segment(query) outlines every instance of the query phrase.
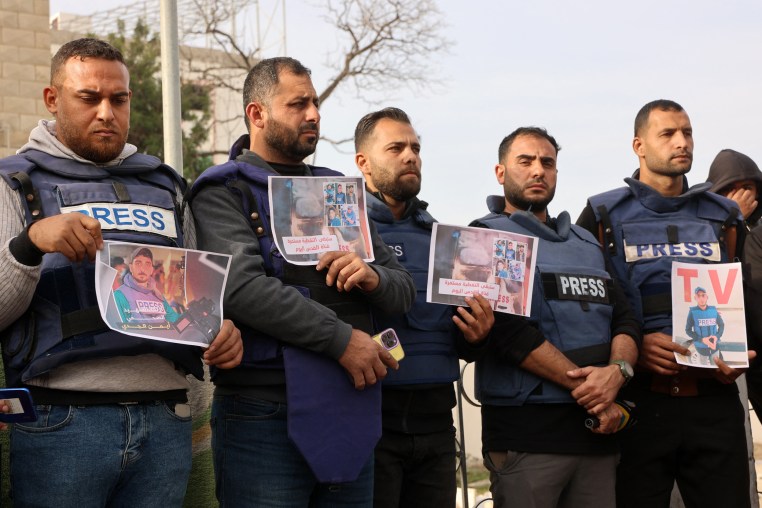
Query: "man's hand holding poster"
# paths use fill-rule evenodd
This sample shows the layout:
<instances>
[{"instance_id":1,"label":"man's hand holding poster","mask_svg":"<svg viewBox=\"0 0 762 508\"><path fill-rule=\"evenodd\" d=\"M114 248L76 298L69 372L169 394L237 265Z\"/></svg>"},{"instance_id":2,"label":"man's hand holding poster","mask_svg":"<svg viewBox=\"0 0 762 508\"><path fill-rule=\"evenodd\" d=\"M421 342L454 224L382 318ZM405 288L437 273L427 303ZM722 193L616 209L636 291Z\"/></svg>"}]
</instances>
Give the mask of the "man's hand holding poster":
<instances>
[{"instance_id":1,"label":"man's hand holding poster","mask_svg":"<svg viewBox=\"0 0 762 508\"><path fill-rule=\"evenodd\" d=\"M271 214L271 228L275 242L282 256L290 263L300 265L316 265L321 254L330 251L356 252L366 263L374 260L365 203L363 177L290 177L270 176L269 181L269 203Z\"/></svg>"},{"instance_id":2,"label":"man's hand holding poster","mask_svg":"<svg viewBox=\"0 0 762 508\"><path fill-rule=\"evenodd\" d=\"M111 329L133 336L201 346L208 346L220 330L222 319L222 299L231 257L226 255L186 249L159 246L107 241L103 249L99 251L96 263L96 293L102 318Z\"/></svg>"},{"instance_id":3,"label":"man's hand holding poster","mask_svg":"<svg viewBox=\"0 0 762 508\"><path fill-rule=\"evenodd\" d=\"M435 223L433 227L427 290L427 302L466 306L465 297L479 293L492 302L493 311L530 316L536 256L537 238L528 236L489 229L447 225Z\"/></svg>"},{"instance_id":4,"label":"man's hand holding poster","mask_svg":"<svg viewBox=\"0 0 762 508\"><path fill-rule=\"evenodd\" d=\"M748 368L748 355L741 269L741 263L717 264L698 264L673 262L672 270L673 341L687 348L691 352L687 355L675 353L676 359L679 364L696 367L715 368L717 358L732 368Z\"/></svg>"}]
</instances>

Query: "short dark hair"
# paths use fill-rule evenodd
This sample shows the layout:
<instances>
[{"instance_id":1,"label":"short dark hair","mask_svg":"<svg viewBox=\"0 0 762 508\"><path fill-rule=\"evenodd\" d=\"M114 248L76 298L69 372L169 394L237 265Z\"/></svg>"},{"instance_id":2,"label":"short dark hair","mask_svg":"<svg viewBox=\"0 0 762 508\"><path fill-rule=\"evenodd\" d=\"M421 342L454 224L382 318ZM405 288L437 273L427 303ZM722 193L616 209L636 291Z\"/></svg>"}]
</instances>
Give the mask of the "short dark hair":
<instances>
[{"instance_id":1,"label":"short dark hair","mask_svg":"<svg viewBox=\"0 0 762 508\"><path fill-rule=\"evenodd\" d=\"M355 150L358 152L372 134L377 123L383 119L388 119L410 125L412 124L407 114L401 109L393 107L388 107L378 111L372 112L362 117L356 127L354 135Z\"/></svg>"},{"instance_id":2,"label":"short dark hair","mask_svg":"<svg viewBox=\"0 0 762 508\"><path fill-rule=\"evenodd\" d=\"M498 163L502 163L516 138L523 135L536 137L544 139L551 143L554 148L557 155L561 148L556 141L554 137L549 134L545 128L531 126L529 127L519 127L503 139L500 144L498 151Z\"/></svg>"},{"instance_id":3,"label":"short dark hair","mask_svg":"<svg viewBox=\"0 0 762 508\"><path fill-rule=\"evenodd\" d=\"M50 83L53 86L55 78L67 61L71 58L78 58L83 61L88 58L93 58L106 60L117 61L123 64L125 63L122 53L116 48L107 42L93 38L81 38L66 43L60 47L51 60Z\"/></svg>"},{"instance_id":4,"label":"short dark hair","mask_svg":"<svg viewBox=\"0 0 762 508\"><path fill-rule=\"evenodd\" d=\"M276 57L262 60L255 65L248 73L245 80L243 90L243 101L244 113L248 104L255 102L259 102L269 107L274 87L279 83L279 79L280 73L286 71L299 76L311 76L311 71L297 60L289 57ZM245 115L245 122L248 130L249 126L248 119Z\"/></svg>"},{"instance_id":5,"label":"short dark hair","mask_svg":"<svg viewBox=\"0 0 762 508\"><path fill-rule=\"evenodd\" d=\"M650 115L653 110L668 111L672 111L679 112L684 111L683 107L679 104L671 100L659 99L650 102L643 106L639 111L636 116L634 124L634 136L638 136L647 123Z\"/></svg>"}]
</instances>

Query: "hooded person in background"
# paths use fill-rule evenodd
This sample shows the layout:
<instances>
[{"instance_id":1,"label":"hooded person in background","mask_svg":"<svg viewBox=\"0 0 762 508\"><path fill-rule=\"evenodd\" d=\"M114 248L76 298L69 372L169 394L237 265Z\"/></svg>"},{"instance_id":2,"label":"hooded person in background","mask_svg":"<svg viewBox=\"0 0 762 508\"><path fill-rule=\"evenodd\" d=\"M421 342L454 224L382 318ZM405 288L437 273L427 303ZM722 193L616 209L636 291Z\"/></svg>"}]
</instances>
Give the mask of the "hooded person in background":
<instances>
[{"instance_id":1,"label":"hooded person in background","mask_svg":"<svg viewBox=\"0 0 762 508\"><path fill-rule=\"evenodd\" d=\"M745 306L747 310L746 318L748 329L750 349L758 349L757 344L762 336L762 320L754 312L762 302L762 281L756 273L762 268L762 231L754 231L762 214L762 207L759 207L759 193L762 188L762 172L754 161L746 155L731 149L724 149L718 153L711 165L707 180L713 184L711 191L729 198L737 204L744 218L744 222L749 233L744 244L743 251ZM762 365L759 360L754 360L746 374L748 397L758 417L762 411Z\"/></svg>"},{"instance_id":2,"label":"hooded person in background","mask_svg":"<svg viewBox=\"0 0 762 508\"><path fill-rule=\"evenodd\" d=\"M710 191L724 196L736 202L744 218L747 230L751 230L758 222L762 214L762 209L758 205L759 192L762 187L762 172L754 161L746 155L731 149L724 149L719 152L711 164L707 180L713 184Z\"/></svg>"}]
</instances>

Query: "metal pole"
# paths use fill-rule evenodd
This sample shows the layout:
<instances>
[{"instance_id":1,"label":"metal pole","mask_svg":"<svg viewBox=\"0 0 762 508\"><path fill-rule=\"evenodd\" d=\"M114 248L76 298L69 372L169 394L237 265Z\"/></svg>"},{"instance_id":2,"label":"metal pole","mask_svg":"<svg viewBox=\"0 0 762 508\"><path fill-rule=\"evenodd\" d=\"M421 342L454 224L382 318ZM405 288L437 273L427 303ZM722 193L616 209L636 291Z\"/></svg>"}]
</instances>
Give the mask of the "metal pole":
<instances>
[{"instance_id":1,"label":"metal pole","mask_svg":"<svg viewBox=\"0 0 762 508\"><path fill-rule=\"evenodd\" d=\"M164 152L164 162L172 167L182 176L183 172L180 88L177 10L176 0L161 0L160 4L161 30L161 66L163 110Z\"/></svg>"}]
</instances>

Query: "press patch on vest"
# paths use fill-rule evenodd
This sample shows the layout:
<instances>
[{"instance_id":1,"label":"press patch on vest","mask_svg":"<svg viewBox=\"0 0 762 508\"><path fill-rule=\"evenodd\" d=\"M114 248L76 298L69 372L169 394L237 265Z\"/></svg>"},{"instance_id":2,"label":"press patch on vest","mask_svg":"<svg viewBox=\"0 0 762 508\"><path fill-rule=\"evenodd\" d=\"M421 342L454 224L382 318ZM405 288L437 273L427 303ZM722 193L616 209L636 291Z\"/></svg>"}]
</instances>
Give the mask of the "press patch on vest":
<instances>
[{"instance_id":1,"label":"press patch on vest","mask_svg":"<svg viewBox=\"0 0 762 508\"><path fill-rule=\"evenodd\" d=\"M697 258L715 262L721 262L721 252L719 242L695 242L673 243L663 243L632 245L628 245L624 241L625 258L627 262L635 262L640 260L664 257Z\"/></svg>"},{"instance_id":2,"label":"press patch on vest","mask_svg":"<svg viewBox=\"0 0 762 508\"><path fill-rule=\"evenodd\" d=\"M61 213L79 212L99 220L103 230L118 230L148 232L171 238L177 238L175 215L174 211L147 205L112 203L87 203L82 205L62 207Z\"/></svg>"},{"instance_id":3,"label":"press patch on vest","mask_svg":"<svg viewBox=\"0 0 762 508\"><path fill-rule=\"evenodd\" d=\"M397 257L399 262L403 262L407 260L405 253L404 242L391 242L387 244L392 250Z\"/></svg>"},{"instance_id":4,"label":"press patch on vest","mask_svg":"<svg viewBox=\"0 0 762 508\"><path fill-rule=\"evenodd\" d=\"M162 302L153 300L136 300L137 311L142 314L149 315L158 315L165 316L165 310Z\"/></svg>"},{"instance_id":5,"label":"press patch on vest","mask_svg":"<svg viewBox=\"0 0 762 508\"><path fill-rule=\"evenodd\" d=\"M563 300L571 300L593 302L607 304L609 303L609 295L607 281L605 278L592 275L585 275L556 273L555 276L557 292L556 298Z\"/></svg>"}]
</instances>

